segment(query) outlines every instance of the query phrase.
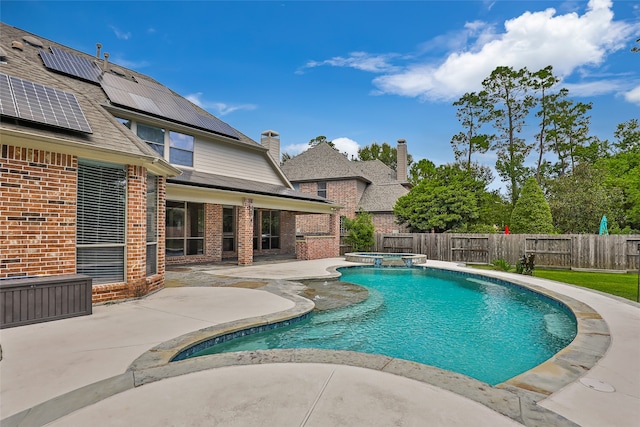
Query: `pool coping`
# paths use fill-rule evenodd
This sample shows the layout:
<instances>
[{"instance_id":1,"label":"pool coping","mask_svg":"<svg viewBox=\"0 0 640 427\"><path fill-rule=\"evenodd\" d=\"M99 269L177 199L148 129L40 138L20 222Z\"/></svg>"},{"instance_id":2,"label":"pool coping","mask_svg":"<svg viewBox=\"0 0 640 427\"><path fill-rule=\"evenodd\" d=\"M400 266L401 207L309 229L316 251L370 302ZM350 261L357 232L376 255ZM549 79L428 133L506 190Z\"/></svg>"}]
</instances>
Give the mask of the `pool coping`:
<instances>
[{"instance_id":1,"label":"pool coping","mask_svg":"<svg viewBox=\"0 0 640 427\"><path fill-rule=\"evenodd\" d=\"M611 341L609 329L604 319L590 306L573 298L527 282L515 276L508 279L494 276L482 270L472 271L435 267L417 266L421 268L458 272L510 283L543 295L568 307L575 316L578 327L577 335L570 344L545 362L502 383L492 386L461 374L414 362L384 356L345 351L310 349L287 349L248 351L204 356L171 362L176 355L188 348L216 336L237 333L260 325L304 317L313 310L313 302L283 287L267 285L262 289L293 301L296 307L268 316L261 316L223 324L186 334L158 345L135 360L128 369L136 374L136 386L166 378L214 368L239 365L273 363L333 363L379 370L424 382L453 392L476 401L525 425L549 424L558 425L576 425L562 416L535 404L585 375L606 352ZM328 269L332 277L340 277L338 269L345 266L336 266Z\"/></svg>"},{"instance_id":2,"label":"pool coping","mask_svg":"<svg viewBox=\"0 0 640 427\"><path fill-rule=\"evenodd\" d=\"M565 304L574 314L579 327L576 338L565 348L543 363L503 383L492 386L461 374L418 363L386 356L335 350L301 349L262 350L218 354L171 362L174 356L188 347L220 335L232 333L272 323L283 322L309 314L314 308L313 302L299 295L289 286L295 279L272 281L262 289L292 301L295 307L269 315L253 317L222 324L185 334L160 344L136 358L124 373L64 394L2 420L8 426L45 424L77 410L124 391L164 379L221 367L276 363L312 363L345 365L376 370L412 379L450 391L479 403L522 424L537 425L575 426L576 424L560 415L536 404L582 376L606 353L611 341L608 326L602 317L590 306L572 298L512 277L493 276L490 272L434 267L425 267L439 270L456 271L508 282L527 288ZM339 277L338 266L328 268L331 277Z\"/></svg>"}]
</instances>

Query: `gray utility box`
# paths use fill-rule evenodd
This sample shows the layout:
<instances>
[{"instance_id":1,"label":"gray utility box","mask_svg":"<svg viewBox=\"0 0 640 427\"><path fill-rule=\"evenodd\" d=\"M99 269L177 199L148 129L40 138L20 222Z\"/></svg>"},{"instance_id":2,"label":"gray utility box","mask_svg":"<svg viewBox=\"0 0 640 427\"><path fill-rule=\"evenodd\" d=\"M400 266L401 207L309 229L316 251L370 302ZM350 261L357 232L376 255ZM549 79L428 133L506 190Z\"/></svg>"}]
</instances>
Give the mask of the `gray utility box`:
<instances>
[{"instance_id":1,"label":"gray utility box","mask_svg":"<svg viewBox=\"0 0 640 427\"><path fill-rule=\"evenodd\" d=\"M38 277L13 278L0 280L0 328L6 328L92 314L92 278L86 275L72 274Z\"/></svg>"}]
</instances>

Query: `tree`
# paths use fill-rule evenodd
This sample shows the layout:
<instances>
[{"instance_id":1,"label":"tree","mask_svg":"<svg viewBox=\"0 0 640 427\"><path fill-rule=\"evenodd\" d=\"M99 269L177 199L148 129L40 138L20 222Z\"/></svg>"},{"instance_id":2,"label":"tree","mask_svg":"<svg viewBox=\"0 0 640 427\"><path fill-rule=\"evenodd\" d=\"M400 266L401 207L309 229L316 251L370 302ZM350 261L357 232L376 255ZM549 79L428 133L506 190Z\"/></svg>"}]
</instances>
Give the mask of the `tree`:
<instances>
[{"instance_id":1,"label":"tree","mask_svg":"<svg viewBox=\"0 0 640 427\"><path fill-rule=\"evenodd\" d=\"M326 136L320 135L310 140L308 144L309 146L313 147L319 144L320 143L326 143L333 148L335 148L335 146L333 142L327 140Z\"/></svg>"},{"instance_id":2,"label":"tree","mask_svg":"<svg viewBox=\"0 0 640 427\"><path fill-rule=\"evenodd\" d=\"M597 168L603 169L606 173L608 186L612 188L617 188L622 191L623 199L622 203L623 213L619 221L619 228L630 230L640 230L640 144L640 131L637 120L632 120L619 124L614 134L617 139L613 144L616 148L616 152L609 156L600 158L595 164Z\"/></svg>"},{"instance_id":3,"label":"tree","mask_svg":"<svg viewBox=\"0 0 640 427\"><path fill-rule=\"evenodd\" d=\"M372 220L372 215L363 211L358 211L354 220L343 216L344 226L348 233L345 237L345 242L351 246L352 251L367 251L371 249L375 243L374 234L375 229Z\"/></svg>"},{"instance_id":4,"label":"tree","mask_svg":"<svg viewBox=\"0 0 640 427\"><path fill-rule=\"evenodd\" d=\"M434 163L426 159L420 159L417 163L413 163L409 171L409 181L413 186L418 185L421 180L425 179L431 179L435 178L436 174L436 167Z\"/></svg>"},{"instance_id":5,"label":"tree","mask_svg":"<svg viewBox=\"0 0 640 427\"><path fill-rule=\"evenodd\" d=\"M552 148L559 160L555 168L556 174L561 176L573 170L580 158L581 153L585 153L581 149L594 141L589 135L590 117L585 114L593 107L591 103L576 102L566 98L568 92L566 89L562 89L557 96L550 98L549 105L549 118L552 129L548 133L553 140Z\"/></svg>"},{"instance_id":6,"label":"tree","mask_svg":"<svg viewBox=\"0 0 640 427\"><path fill-rule=\"evenodd\" d=\"M542 179L543 163L544 155L548 147L548 142L546 136L546 131L549 121L550 100L555 99L549 97L548 90L558 83L559 79L553 74L551 65L532 74L529 83L533 90L539 94L538 105L541 107L535 115L540 118L540 131L536 136L537 140L538 158L536 170L536 179L540 185Z\"/></svg>"},{"instance_id":7,"label":"tree","mask_svg":"<svg viewBox=\"0 0 640 427\"><path fill-rule=\"evenodd\" d=\"M510 67L499 66L482 83L487 95L487 99L494 127L498 132L494 140L492 148L496 150L498 159L495 166L498 173L508 183L507 188L510 194L511 203L515 206L522 184L530 172L524 165L525 159L531 150L532 145L526 143L519 135L525 123L526 118L530 110L535 104L535 98L529 94L530 82L530 72L525 68L517 71Z\"/></svg>"},{"instance_id":8,"label":"tree","mask_svg":"<svg viewBox=\"0 0 640 427\"><path fill-rule=\"evenodd\" d=\"M617 140L614 145L619 152L640 152L640 124L638 119L630 119L629 121L618 124L614 135Z\"/></svg>"},{"instance_id":9,"label":"tree","mask_svg":"<svg viewBox=\"0 0 640 427\"><path fill-rule=\"evenodd\" d=\"M476 222L479 216L478 195L484 191L484 183L476 180L469 176L468 172L460 169L459 165L441 165L435 169L433 177L421 180L408 194L399 198L394 208L394 212L400 224L407 224L412 232L428 232L432 230L442 232L454 229L465 229Z\"/></svg>"},{"instance_id":10,"label":"tree","mask_svg":"<svg viewBox=\"0 0 640 427\"><path fill-rule=\"evenodd\" d=\"M526 182L522 188L520 196L516 203L511 215L510 226L510 232L524 234L528 233L535 234L539 233L544 234L549 234L554 232L551 210L539 185L534 177L530 177Z\"/></svg>"},{"instance_id":11,"label":"tree","mask_svg":"<svg viewBox=\"0 0 640 427\"><path fill-rule=\"evenodd\" d=\"M547 183L549 204L555 228L559 233L596 233L603 215L612 221L620 217L622 204L622 193L619 188L609 186L606 182L607 177L604 170L599 170L588 163L583 163L578 165L572 173L559 177Z\"/></svg>"},{"instance_id":12,"label":"tree","mask_svg":"<svg viewBox=\"0 0 640 427\"><path fill-rule=\"evenodd\" d=\"M461 162L465 161L466 170L471 170L472 158L472 154L476 153L485 153L489 149L491 140L490 135L478 133L482 125L490 120L490 109L487 103L487 94L483 91L478 94L474 92L464 94L459 100L452 104L458 108L456 115L466 131L460 132L452 137L451 142L456 160Z\"/></svg>"},{"instance_id":13,"label":"tree","mask_svg":"<svg viewBox=\"0 0 640 427\"><path fill-rule=\"evenodd\" d=\"M397 171L397 148L391 146L386 142L379 144L375 142L370 145L359 149L358 152L358 158L362 161L366 161L378 159L395 171ZM413 161L412 155L407 154L407 166L411 165Z\"/></svg>"},{"instance_id":14,"label":"tree","mask_svg":"<svg viewBox=\"0 0 640 427\"><path fill-rule=\"evenodd\" d=\"M281 160L280 165L282 166L286 161L291 159L292 158L291 154L287 153L288 152L283 152L281 156Z\"/></svg>"}]
</instances>

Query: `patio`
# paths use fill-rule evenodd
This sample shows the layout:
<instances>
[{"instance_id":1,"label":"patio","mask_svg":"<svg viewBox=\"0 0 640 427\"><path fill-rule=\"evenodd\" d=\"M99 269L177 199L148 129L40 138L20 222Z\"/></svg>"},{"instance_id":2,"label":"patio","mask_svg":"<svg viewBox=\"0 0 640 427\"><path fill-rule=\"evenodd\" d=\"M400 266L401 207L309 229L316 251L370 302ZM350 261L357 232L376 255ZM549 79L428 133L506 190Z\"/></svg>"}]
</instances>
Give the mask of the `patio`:
<instances>
[{"instance_id":1,"label":"patio","mask_svg":"<svg viewBox=\"0 0 640 427\"><path fill-rule=\"evenodd\" d=\"M85 425L98 419L101 425L119 425L125 418L130 425L214 424L229 425L418 425L429 419L433 425L515 425L519 415L543 424L573 425L562 417L582 426L635 425L640 417L640 305L567 285L528 277L533 284L568 295L593 307L606 321L613 339L608 351L583 377L613 387L615 392L604 392L575 381L540 402L538 414L519 414L521 403L515 395L496 388L471 396L458 375L427 367L419 374L405 374L416 368L381 356L363 355L355 365L351 355L329 352L284 351L259 355L256 362L233 356L153 369L127 370L139 357L160 344L201 329L258 316L273 316L296 309L300 287L285 281L332 276L331 267L350 264L339 258L312 261L260 262L253 266L203 265L180 268L167 273L167 288L143 299L94 307L94 315L3 330L1 334L2 358L0 364L2 425ZM442 380L461 385L460 393L434 385ZM462 268L448 263L430 262L426 265ZM487 407L487 399L500 406L500 413ZM505 273L490 273L501 278Z\"/></svg>"}]
</instances>

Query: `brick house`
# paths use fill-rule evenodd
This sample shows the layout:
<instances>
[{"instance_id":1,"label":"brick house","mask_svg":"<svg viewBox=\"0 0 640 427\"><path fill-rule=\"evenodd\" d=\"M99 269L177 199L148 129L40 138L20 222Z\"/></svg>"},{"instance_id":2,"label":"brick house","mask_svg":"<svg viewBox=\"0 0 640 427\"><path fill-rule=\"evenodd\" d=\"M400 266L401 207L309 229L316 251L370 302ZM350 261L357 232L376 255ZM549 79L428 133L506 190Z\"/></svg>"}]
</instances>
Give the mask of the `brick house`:
<instances>
[{"instance_id":1,"label":"brick house","mask_svg":"<svg viewBox=\"0 0 640 427\"><path fill-rule=\"evenodd\" d=\"M265 147L147 76L108 62L108 53L89 55L1 23L0 31L0 278L82 273L93 277L93 302L144 295L164 286L166 264L210 262L236 258L239 265L251 265L254 256L266 254L287 254L310 258L338 255L339 226L338 205L316 195L295 191ZM331 223L322 241L296 241L295 223L297 215L327 214ZM261 138L266 146L278 138L267 131Z\"/></svg>"},{"instance_id":2,"label":"brick house","mask_svg":"<svg viewBox=\"0 0 640 427\"><path fill-rule=\"evenodd\" d=\"M340 212L342 216L353 218L360 209L372 215L375 231L381 233L391 233L406 232L406 227L397 224L393 209L397 199L409 192L410 185L407 181L407 149L405 140L399 140L397 148L398 158L398 173L379 160L365 161L352 161L345 155L325 143L321 143L286 161L282 166L283 171L292 184L301 192L325 197L343 206ZM301 234L326 233L329 226L329 218L325 215L313 215L298 218L296 224L297 232Z\"/></svg>"}]
</instances>

